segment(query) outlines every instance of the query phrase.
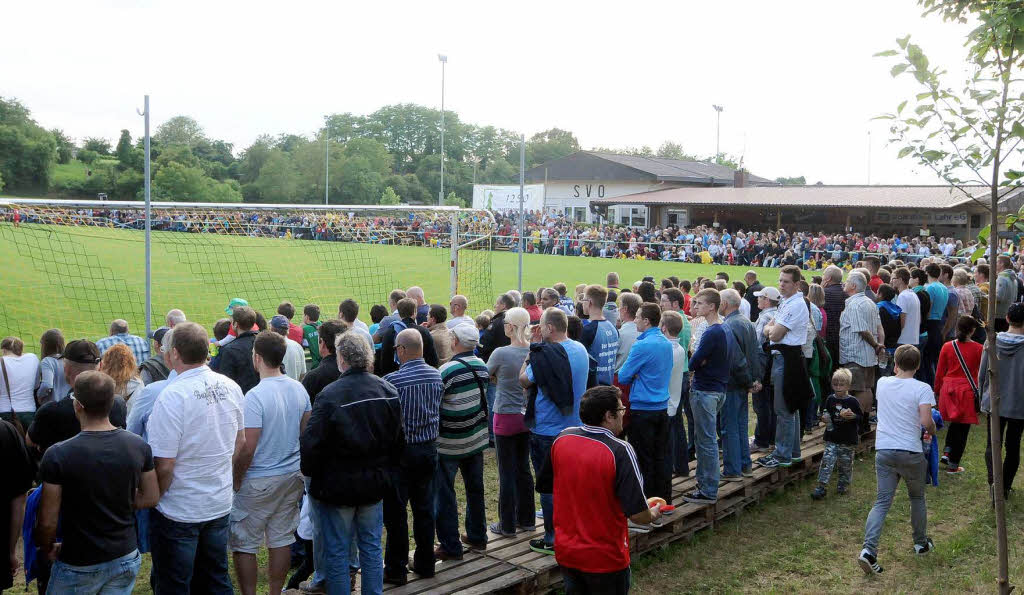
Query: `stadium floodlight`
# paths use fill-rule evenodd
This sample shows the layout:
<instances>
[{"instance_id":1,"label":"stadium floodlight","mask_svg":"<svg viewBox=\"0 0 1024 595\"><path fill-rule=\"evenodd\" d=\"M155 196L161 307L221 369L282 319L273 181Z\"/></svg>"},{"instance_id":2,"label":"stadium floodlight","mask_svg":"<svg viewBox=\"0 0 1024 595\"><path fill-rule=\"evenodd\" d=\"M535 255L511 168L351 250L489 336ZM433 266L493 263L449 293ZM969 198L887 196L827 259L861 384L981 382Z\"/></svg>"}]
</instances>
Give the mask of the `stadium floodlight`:
<instances>
[{"instance_id":1,"label":"stadium floodlight","mask_svg":"<svg viewBox=\"0 0 1024 595\"><path fill-rule=\"evenodd\" d=\"M724 109L724 107L720 105L713 104L713 108L716 112L716 116L717 120L716 125L716 149L715 160L717 161L720 154L720 120L721 114Z\"/></svg>"},{"instance_id":2,"label":"stadium floodlight","mask_svg":"<svg viewBox=\"0 0 1024 595\"><path fill-rule=\"evenodd\" d=\"M438 203L438 207L444 204L444 162L445 158L444 135L445 130L444 125L444 106L445 84L445 66L447 62L447 55L443 54L438 54L438 58L442 66L441 89L441 107L440 126L441 132L440 139L440 157L441 165L440 189Z\"/></svg>"}]
</instances>

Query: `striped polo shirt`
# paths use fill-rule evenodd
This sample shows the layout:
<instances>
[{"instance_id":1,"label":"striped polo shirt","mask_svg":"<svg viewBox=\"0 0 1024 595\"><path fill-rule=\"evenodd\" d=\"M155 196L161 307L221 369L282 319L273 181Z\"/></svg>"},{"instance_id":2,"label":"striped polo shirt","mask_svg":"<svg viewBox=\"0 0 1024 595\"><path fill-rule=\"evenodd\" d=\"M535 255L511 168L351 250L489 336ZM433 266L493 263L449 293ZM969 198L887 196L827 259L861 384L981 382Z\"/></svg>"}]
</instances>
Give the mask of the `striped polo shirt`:
<instances>
[{"instance_id":1,"label":"striped polo shirt","mask_svg":"<svg viewBox=\"0 0 1024 595\"><path fill-rule=\"evenodd\" d=\"M439 411L443 387L438 370L426 364L422 357L404 362L398 370L385 376L384 379L394 385L398 392L403 418L406 440L410 444L424 443L433 441L438 437Z\"/></svg>"},{"instance_id":2,"label":"striped polo shirt","mask_svg":"<svg viewBox=\"0 0 1024 595\"><path fill-rule=\"evenodd\" d=\"M487 417L486 412L486 388L489 381L489 373L483 360L467 352L456 355L439 369L444 389L440 410L440 434L438 440L438 454L443 457L452 458L463 458L482 452L488 445Z\"/></svg>"}]
</instances>

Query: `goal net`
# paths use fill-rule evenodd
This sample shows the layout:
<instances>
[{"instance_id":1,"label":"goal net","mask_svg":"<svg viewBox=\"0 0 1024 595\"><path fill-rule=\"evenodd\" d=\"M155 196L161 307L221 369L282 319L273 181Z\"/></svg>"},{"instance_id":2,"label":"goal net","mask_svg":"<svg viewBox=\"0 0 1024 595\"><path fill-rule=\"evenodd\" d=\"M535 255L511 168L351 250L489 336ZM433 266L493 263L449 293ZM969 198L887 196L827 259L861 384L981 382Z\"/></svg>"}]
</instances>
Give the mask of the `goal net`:
<instances>
[{"instance_id":1,"label":"goal net","mask_svg":"<svg viewBox=\"0 0 1024 595\"><path fill-rule=\"evenodd\" d=\"M188 318L211 328L232 298L243 298L269 320L285 300L295 305L295 323L300 325L305 304L319 305L321 321L337 316L339 302L351 297L360 303L360 317L369 324L372 305L386 305L391 290L422 286L428 303L447 306L450 296L460 292L469 299L471 313L485 309L493 301L491 275L493 220L488 212L450 207L320 206L220 204L151 203L151 273L152 329L163 324L164 314L173 307L184 310ZM48 328L61 328L67 339L104 337L112 319L126 319L135 335L145 331L145 210L142 202L54 201L0 198L0 252L3 264L0 268L0 336L15 335L36 349L39 335Z\"/></svg>"}]
</instances>

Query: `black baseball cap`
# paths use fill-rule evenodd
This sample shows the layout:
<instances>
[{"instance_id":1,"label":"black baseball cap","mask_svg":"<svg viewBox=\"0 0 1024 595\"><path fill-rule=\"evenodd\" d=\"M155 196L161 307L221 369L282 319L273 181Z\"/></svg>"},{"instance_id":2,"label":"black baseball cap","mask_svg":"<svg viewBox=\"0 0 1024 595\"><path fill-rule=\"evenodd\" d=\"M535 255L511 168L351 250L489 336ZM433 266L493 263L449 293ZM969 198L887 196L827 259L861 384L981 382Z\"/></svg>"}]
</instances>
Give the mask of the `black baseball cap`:
<instances>
[{"instance_id":1,"label":"black baseball cap","mask_svg":"<svg viewBox=\"0 0 1024 595\"><path fill-rule=\"evenodd\" d=\"M79 339L67 343L63 352L59 358L82 364L98 364L100 361L100 352L96 344L91 341L84 339Z\"/></svg>"},{"instance_id":2,"label":"black baseball cap","mask_svg":"<svg viewBox=\"0 0 1024 595\"><path fill-rule=\"evenodd\" d=\"M168 330L170 330L169 327L161 326L155 330L150 333L150 337L158 343L162 342L163 338Z\"/></svg>"}]
</instances>

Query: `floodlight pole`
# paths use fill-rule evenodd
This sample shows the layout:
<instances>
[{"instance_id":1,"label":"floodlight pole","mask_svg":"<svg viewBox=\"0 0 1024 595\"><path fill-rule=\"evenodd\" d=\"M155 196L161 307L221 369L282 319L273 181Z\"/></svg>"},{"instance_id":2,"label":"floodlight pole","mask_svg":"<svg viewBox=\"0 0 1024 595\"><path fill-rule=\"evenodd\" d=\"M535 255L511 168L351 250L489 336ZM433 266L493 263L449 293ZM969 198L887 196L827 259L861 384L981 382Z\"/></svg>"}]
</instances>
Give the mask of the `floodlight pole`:
<instances>
[{"instance_id":1,"label":"floodlight pole","mask_svg":"<svg viewBox=\"0 0 1024 595\"><path fill-rule=\"evenodd\" d=\"M152 295L151 280L151 159L150 118L149 95L144 95L144 110L140 115L144 115L144 179L145 217L145 320L146 336L150 337L151 327Z\"/></svg>"},{"instance_id":2,"label":"floodlight pole","mask_svg":"<svg viewBox=\"0 0 1024 595\"><path fill-rule=\"evenodd\" d=\"M518 227L519 231L518 268L518 291L522 293L523 281L523 253L526 244L524 234L525 225L524 222L524 193L525 171L525 135L521 135L520 160L520 174L519 211L519 223Z\"/></svg>"},{"instance_id":3,"label":"floodlight pole","mask_svg":"<svg viewBox=\"0 0 1024 595\"><path fill-rule=\"evenodd\" d=\"M717 105L713 105L713 107L716 112L716 147L715 162L717 162L720 154L720 121L721 113L724 109L723 106Z\"/></svg>"},{"instance_id":4,"label":"floodlight pole","mask_svg":"<svg viewBox=\"0 0 1024 595\"><path fill-rule=\"evenodd\" d=\"M328 130L326 127L324 136L325 140L325 205L329 205L329 139Z\"/></svg>"},{"instance_id":5,"label":"floodlight pole","mask_svg":"<svg viewBox=\"0 0 1024 595\"><path fill-rule=\"evenodd\" d=\"M445 80L445 67L447 60L447 56L442 54L438 54L438 58L442 65L441 113L441 117L440 122L441 126L440 145L440 170L441 174L440 181L440 189L438 203L439 207L444 204L444 162L445 158L444 145L444 135L445 131L444 112Z\"/></svg>"}]
</instances>

